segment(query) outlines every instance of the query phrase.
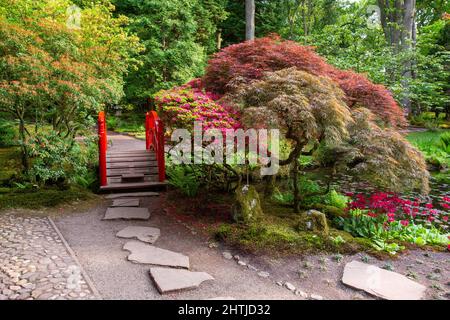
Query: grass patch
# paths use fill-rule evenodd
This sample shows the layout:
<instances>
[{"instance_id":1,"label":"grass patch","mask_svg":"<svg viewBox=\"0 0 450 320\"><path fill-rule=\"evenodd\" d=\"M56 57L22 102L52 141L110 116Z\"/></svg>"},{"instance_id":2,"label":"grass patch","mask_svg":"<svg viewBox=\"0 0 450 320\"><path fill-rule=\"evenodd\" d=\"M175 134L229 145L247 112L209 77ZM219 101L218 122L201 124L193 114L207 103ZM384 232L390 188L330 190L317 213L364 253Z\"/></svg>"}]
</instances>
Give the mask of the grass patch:
<instances>
[{"instance_id":1,"label":"grass patch","mask_svg":"<svg viewBox=\"0 0 450 320\"><path fill-rule=\"evenodd\" d=\"M431 130L430 131L420 132L413 132L407 135L407 139L423 153L425 158L429 164L439 169L446 168L450 168L450 155L447 149L443 145L442 137L447 134L448 134L449 130L439 130L435 131Z\"/></svg>"},{"instance_id":2,"label":"grass patch","mask_svg":"<svg viewBox=\"0 0 450 320\"><path fill-rule=\"evenodd\" d=\"M436 145L439 143L440 138L441 134L445 131L441 130L433 131L429 130L429 131L416 132L412 132L407 135L407 139L413 144L418 147L422 147L425 148L427 144Z\"/></svg>"},{"instance_id":3,"label":"grass patch","mask_svg":"<svg viewBox=\"0 0 450 320\"><path fill-rule=\"evenodd\" d=\"M0 210L10 208L19 208L36 209L46 207L54 207L59 205L66 204L76 201L93 199L95 196L90 192L86 190L77 188L72 188L67 190L47 189L31 190L21 191L13 189L1 188L0 191Z\"/></svg>"}]
</instances>

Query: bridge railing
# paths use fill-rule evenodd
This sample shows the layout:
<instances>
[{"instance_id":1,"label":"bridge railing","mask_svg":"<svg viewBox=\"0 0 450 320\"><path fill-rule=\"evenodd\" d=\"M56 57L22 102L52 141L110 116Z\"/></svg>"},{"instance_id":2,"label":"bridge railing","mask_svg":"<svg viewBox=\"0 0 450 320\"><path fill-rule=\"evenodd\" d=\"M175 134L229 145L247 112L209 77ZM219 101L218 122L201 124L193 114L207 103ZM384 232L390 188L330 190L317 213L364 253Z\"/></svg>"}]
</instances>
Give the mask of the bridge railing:
<instances>
[{"instance_id":1,"label":"bridge railing","mask_svg":"<svg viewBox=\"0 0 450 320\"><path fill-rule=\"evenodd\" d=\"M158 173L160 183L165 181L165 166L164 143L164 126L162 121L154 110L146 113L146 119L145 123L146 131L146 149L149 150L151 149L155 151L158 167L159 172Z\"/></svg>"},{"instance_id":2,"label":"bridge railing","mask_svg":"<svg viewBox=\"0 0 450 320\"><path fill-rule=\"evenodd\" d=\"M99 143L98 141L99 149L99 166L100 186L107 186L107 176L106 163L107 141L107 132L105 115L104 111L100 111L98 117L98 137Z\"/></svg>"}]
</instances>

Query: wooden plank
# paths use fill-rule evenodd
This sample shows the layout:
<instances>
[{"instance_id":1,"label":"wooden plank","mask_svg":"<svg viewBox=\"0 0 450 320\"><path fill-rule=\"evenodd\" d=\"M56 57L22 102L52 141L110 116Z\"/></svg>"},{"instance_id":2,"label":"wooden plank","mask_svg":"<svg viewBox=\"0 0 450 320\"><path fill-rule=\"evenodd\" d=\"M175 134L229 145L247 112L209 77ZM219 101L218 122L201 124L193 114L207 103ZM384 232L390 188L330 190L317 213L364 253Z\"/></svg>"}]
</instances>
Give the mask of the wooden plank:
<instances>
[{"instance_id":1,"label":"wooden plank","mask_svg":"<svg viewBox=\"0 0 450 320\"><path fill-rule=\"evenodd\" d=\"M108 151L108 152L113 153L135 153L144 152L148 152L151 151L144 148L140 149L123 150L114 150L113 148Z\"/></svg>"},{"instance_id":2,"label":"wooden plank","mask_svg":"<svg viewBox=\"0 0 450 320\"><path fill-rule=\"evenodd\" d=\"M110 152L106 153L106 156L110 158L117 158L130 157L130 156L134 157L138 157L151 155L155 155L156 154L152 151L145 151L141 152L121 152L115 153Z\"/></svg>"},{"instance_id":3,"label":"wooden plank","mask_svg":"<svg viewBox=\"0 0 450 320\"><path fill-rule=\"evenodd\" d=\"M124 174L132 174L137 173L154 174L158 173L158 168L156 167L144 167L142 168L131 168L107 169L107 177L114 176L121 176Z\"/></svg>"},{"instance_id":4,"label":"wooden plank","mask_svg":"<svg viewBox=\"0 0 450 320\"><path fill-rule=\"evenodd\" d=\"M143 179L145 183L146 182L155 182L159 181L159 177L158 174L153 174L149 175L145 174ZM107 182L108 184L113 183L122 183L122 179L121 176L111 176L107 178Z\"/></svg>"},{"instance_id":5,"label":"wooden plank","mask_svg":"<svg viewBox=\"0 0 450 320\"><path fill-rule=\"evenodd\" d=\"M168 184L165 182L141 182L139 183L125 183L113 184L109 184L106 186L101 186L100 189L102 191L113 191L122 190L143 189L159 189L164 187Z\"/></svg>"},{"instance_id":6,"label":"wooden plank","mask_svg":"<svg viewBox=\"0 0 450 320\"><path fill-rule=\"evenodd\" d=\"M128 158L107 158L107 163L126 162L135 162L152 161L156 161L156 158L154 157L130 157Z\"/></svg>"},{"instance_id":7,"label":"wooden plank","mask_svg":"<svg viewBox=\"0 0 450 320\"><path fill-rule=\"evenodd\" d=\"M120 168L129 168L148 167L156 167L157 165L157 161L137 161L133 162L108 162L107 165L107 169Z\"/></svg>"}]
</instances>

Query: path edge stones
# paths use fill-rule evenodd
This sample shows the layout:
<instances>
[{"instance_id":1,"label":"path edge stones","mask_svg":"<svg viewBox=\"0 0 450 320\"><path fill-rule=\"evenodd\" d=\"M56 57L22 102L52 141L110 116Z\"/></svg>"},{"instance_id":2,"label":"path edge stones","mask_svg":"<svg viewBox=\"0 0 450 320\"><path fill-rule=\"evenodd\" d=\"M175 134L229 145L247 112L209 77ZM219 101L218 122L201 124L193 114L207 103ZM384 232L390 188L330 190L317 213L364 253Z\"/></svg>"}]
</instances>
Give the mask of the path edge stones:
<instances>
[{"instance_id":1,"label":"path edge stones","mask_svg":"<svg viewBox=\"0 0 450 320\"><path fill-rule=\"evenodd\" d=\"M47 217L48 220L53 228L60 238L66 250L80 269L80 272L84 278L85 281L88 286L97 300L102 300L101 294L99 292L92 281L87 273L84 269L76 256L76 255L72 248L71 248L66 240L60 231L51 217Z\"/></svg>"}]
</instances>

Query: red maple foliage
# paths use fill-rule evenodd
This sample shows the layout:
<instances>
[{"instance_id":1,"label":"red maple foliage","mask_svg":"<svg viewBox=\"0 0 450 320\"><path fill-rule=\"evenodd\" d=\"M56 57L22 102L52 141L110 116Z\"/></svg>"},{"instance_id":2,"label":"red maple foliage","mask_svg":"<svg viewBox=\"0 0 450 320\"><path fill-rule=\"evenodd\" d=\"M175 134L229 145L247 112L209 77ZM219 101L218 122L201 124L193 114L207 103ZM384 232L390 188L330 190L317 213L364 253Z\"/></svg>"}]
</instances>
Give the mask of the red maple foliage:
<instances>
[{"instance_id":1,"label":"red maple foliage","mask_svg":"<svg viewBox=\"0 0 450 320\"><path fill-rule=\"evenodd\" d=\"M315 75L326 76L337 82L346 95L346 102L349 107L363 106L369 109L383 121L393 126L403 126L407 124L401 108L396 102L389 91L382 85L374 84L363 75L350 71L340 70L329 64L314 51L313 47L300 45L293 41L283 40L277 35L270 36L229 46L216 53L209 62L202 82L207 90L220 94L227 93L227 83L235 77L241 77L248 80L259 79L265 72L281 70L285 68L294 67L298 69Z\"/></svg>"}]
</instances>

